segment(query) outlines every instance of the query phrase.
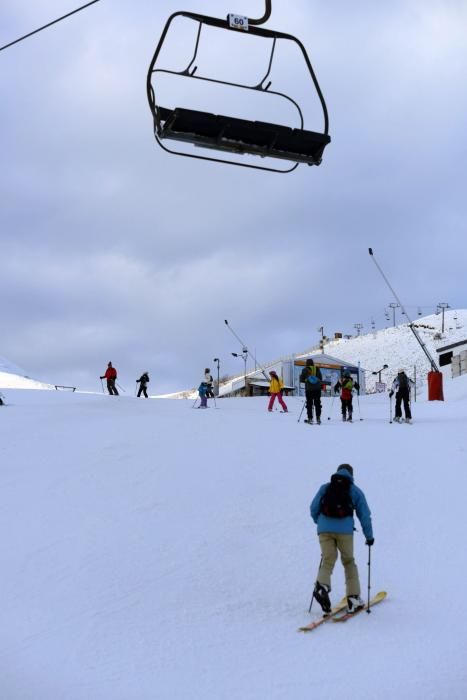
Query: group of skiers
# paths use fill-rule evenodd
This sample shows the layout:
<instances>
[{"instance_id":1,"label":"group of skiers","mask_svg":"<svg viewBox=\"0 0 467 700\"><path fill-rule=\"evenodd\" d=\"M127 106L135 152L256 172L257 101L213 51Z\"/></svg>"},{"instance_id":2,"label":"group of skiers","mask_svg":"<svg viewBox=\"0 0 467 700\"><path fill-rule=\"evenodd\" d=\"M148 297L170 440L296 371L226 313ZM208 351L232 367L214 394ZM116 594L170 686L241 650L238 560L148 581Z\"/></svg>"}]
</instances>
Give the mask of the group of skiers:
<instances>
[{"instance_id":1,"label":"group of skiers","mask_svg":"<svg viewBox=\"0 0 467 700\"><path fill-rule=\"evenodd\" d=\"M315 416L317 424L321 424L322 405L321 401L323 377L320 368L316 366L312 358L308 358L298 380L305 385L305 403L308 417L303 422L313 424ZM402 405L404 406L405 422L411 422L410 397L411 386L415 384L406 374L403 369L399 369L389 394L390 399L395 393L396 397L394 422L402 422ZM340 394L342 421L353 422L353 393L359 394L360 388L359 383L353 379L349 371L344 371L342 378L335 383L333 390L335 395ZM277 398L283 412L287 414L288 408L283 397L284 383L275 370L269 371L270 379L268 390L269 396L268 411L272 413ZM200 403L199 408L207 408L207 398L214 398L213 385L213 378L208 367L206 367L203 380L198 388Z\"/></svg>"},{"instance_id":2,"label":"group of skiers","mask_svg":"<svg viewBox=\"0 0 467 700\"><path fill-rule=\"evenodd\" d=\"M313 359L308 358L300 376L300 382L305 384L305 396L307 415L305 423L312 424L315 416L317 424L321 424L322 406L321 402L322 384L323 379L320 368L315 365ZM404 369L399 369L389 394L390 398L396 395L394 422L402 422L402 406L403 404L406 422L411 422L412 418L410 406L410 392L414 382L405 373ZM360 388L358 382L354 381L349 372L345 371L342 378L333 387L335 395L340 393L342 420L352 422L353 410L353 392L359 392ZM283 412L288 412L288 408L282 396L284 385L283 380L278 376L276 371L272 370L270 375L268 412L272 412L277 398ZM207 408L207 398L214 398L213 385L214 381L209 368L205 368L203 379L198 389L200 404L197 408ZM117 387L117 370L109 361L106 371L99 379L106 380L108 394L113 395L119 395ZM143 396L148 399L147 386L150 381L148 372L144 372L136 382L139 386L137 397Z\"/></svg>"},{"instance_id":3,"label":"group of skiers","mask_svg":"<svg viewBox=\"0 0 467 700\"><path fill-rule=\"evenodd\" d=\"M109 394L118 396L119 394L117 387L117 378L118 376L116 368L112 364L112 362L108 362L107 368L104 375L100 376L101 380L105 379L106 381L107 389ZM150 381L148 372L143 372L140 378L135 381L140 384L137 394L138 399L143 394L148 399L147 386Z\"/></svg>"},{"instance_id":4,"label":"group of skiers","mask_svg":"<svg viewBox=\"0 0 467 700\"><path fill-rule=\"evenodd\" d=\"M304 422L309 424L313 423L313 413L316 417L316 422L320 425L322 408L321 402L322 384L322 375L319 367L315 366L313 359L306 359L306 364L300 375L300 382L305 384L305 394L307 417ZM406 375L405 370L401 368L393 382L389 397L396 396L394 422L402 422L402 403L404 407L405 421L410 423L412 419L410 404L410 396L411 388L414 384L413 380ZM359 394L360 388L359 383L352 378L349 371L344 371L342 379L337 381L333 388L335 395L340 394L342 420L352 422L353 418L353 393ZM271 399L273 396L272 390L270 386Z\"/></svg>"}]
</instances>

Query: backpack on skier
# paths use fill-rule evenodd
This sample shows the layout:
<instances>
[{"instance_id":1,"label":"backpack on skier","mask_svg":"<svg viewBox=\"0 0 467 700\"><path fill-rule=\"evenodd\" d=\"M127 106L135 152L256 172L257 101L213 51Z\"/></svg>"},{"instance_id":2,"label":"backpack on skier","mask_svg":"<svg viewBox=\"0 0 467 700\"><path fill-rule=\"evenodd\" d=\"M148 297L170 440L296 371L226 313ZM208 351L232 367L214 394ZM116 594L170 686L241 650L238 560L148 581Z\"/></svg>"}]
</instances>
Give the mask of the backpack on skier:
<instances>
[{"instance_id":1,"label":"backpack on skier","mask_svg":"<svg viewBox=\"0 0 467 700\"><path fill-rule=\"evenodd\" d=\"M351 481L347 478L337 473L332 475L331 480L324 494L321 499L321 513L328 517L341 519L352 515L354 509L350 493L351 485Z\"/></svg>"},{"instance_id":2,"label":"backpack on skier","mask_svg":"<svg viewBox=\"0 0 467 700\"><path fill-rule=\"evenodd\" d=\"M308 376L306 380L307 385L312 388L317 388L320 384L320 380L318 376L317 375L317 370L316 366L308 366L307 371L308 369Z\"/></svg>"},{"instance_id":3,"label":"backpack on skier","mask_svg":"<svg viewBox=\"0 0 467 700\"><path fill-rule=\"evenodd\" d=\"M407 390L409 387L409 382L407 377L405 373L403 373L398 375L398 386L399 390Z\"/></svg>"}]
</instances>

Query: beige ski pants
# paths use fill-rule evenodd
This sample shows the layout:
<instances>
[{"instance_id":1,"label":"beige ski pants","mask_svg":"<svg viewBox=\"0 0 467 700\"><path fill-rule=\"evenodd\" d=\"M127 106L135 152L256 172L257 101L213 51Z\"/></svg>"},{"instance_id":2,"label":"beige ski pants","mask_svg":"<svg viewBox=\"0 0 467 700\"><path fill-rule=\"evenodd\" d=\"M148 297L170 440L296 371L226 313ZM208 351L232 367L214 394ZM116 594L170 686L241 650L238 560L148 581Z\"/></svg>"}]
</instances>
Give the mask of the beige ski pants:
<instances>
[{"instance_id":1,"label":"beige ski pants","mask_svg":"<svg viewBox=\"0 0 467 700\"><path fill-rule=\"evenodd\" d=\"M358 571L354 558L353 547L354 542L353 538L353 534L321 533L319 539L321 549L322 559L321 565L318 574L318 580L320 584L325 584L331 588L331 577L337 558L339 551L341 556L341 560L344 567L346 584L346 595L360 595L360 585Z\"/></svg>"}]
</instances>

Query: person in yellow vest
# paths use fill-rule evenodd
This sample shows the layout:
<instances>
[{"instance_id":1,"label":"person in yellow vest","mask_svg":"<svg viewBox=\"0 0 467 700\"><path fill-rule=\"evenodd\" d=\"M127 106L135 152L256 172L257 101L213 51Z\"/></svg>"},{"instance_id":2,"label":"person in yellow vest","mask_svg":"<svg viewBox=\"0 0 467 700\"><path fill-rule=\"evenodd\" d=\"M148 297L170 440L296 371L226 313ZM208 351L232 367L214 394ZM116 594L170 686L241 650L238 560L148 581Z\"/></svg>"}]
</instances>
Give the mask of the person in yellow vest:
<instances>
[{"instance_id":1,"label":"person in yellow vest","mask_svg":"<svg viewBox=\"0 0 467 700\"><path fill-rule=\"evenodd\" d=\"M269 390L270 398L268 407L268 411L271 412L276 398L277 398L284 412L288 412L288 409L282 397L282 393L281 392L284 386L282 379L280 379L275 371L270 371L270 381Z\"/></svg>"}]
</instances>

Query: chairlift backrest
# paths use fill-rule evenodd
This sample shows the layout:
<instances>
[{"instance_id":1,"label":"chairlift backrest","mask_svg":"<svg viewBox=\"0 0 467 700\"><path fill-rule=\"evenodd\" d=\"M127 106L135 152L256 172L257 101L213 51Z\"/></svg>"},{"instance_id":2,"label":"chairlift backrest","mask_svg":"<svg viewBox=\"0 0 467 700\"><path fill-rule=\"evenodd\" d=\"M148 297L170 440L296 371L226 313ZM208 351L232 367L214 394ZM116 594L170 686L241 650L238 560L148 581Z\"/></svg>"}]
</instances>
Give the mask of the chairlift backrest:
<instances>
[{"instance_id":1,"label":"chairlift backrest","mask_svg":"<svg viewBox=\"0 0 467 700\"><path fill-rule=\"evenodd\" d=\"M324 99L305 48L301 41L292 35L260 27L271 15L271 0L266 0L265 16L257 20L231 14L225 19L184 11L174 12L167 21L149 67L147 78L147 94L154 124L154 134L157 142L163 149L172 154L275 172L290 172L296 169L300 163L311 165L320 165L325 146L330 142L328 113ZM222 106L214 113L191 109L187 106L161 106L156 100L155 79L161 73L246 90L251 90L278 96L291 102L298 112L300 128L293 128L272 122L241 119L223 114ZM249 85L230 82L198 74L196 64L202 29L205 25L232 32L246 32L255 37L272 39L272 47L266 72L259 84ZM271 90L270 74L278 41L290 41L298 45L304 58L323 112L324 126L322 133L305 129L303 113L298 103L285 93ZM159 55L173 21L179 17L183 17L198 23L197 36L192 59L184 70L178 71L156 67ZM244 154L277 159L289 163L286 168L272 167L239 162L227 158L203 155L175 150L167 145L168 141L189 144L223 154Z\"/></svg>"}]
</instances>

